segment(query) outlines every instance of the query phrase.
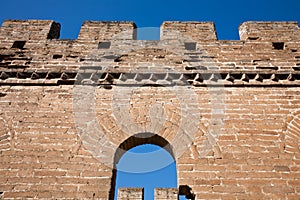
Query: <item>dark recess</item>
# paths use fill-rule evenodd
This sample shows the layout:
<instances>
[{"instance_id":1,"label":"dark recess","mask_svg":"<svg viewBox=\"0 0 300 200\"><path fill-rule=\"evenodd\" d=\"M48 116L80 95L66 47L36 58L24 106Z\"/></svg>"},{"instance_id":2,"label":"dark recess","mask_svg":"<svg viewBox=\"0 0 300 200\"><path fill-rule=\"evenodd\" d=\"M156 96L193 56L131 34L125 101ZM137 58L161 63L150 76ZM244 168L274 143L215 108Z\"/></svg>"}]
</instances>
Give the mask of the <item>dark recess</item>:
<instances>
[{"instance_id":1,"label":"dark recess","mask_svg":"<svg viewBox=\"0 0 300 200\"><path fill-rule=\"evenodd\" d=\"M111 42L99 42L98 47L98 49L109 49L111 45Z\"/></svg>"},{"instance_id":2,"label":"dark recess","mask_svg":"<svg viewBox=\"0 0 300 200\"><path fill-rule=\"evenodd\" d=\"M51 25L50 30L47 36L47 39L59 39L60 37L60 33L61 25L59 23L53 22Z\"/></svg>"},{"instance_id":3,"label":"dark recess","mask_svg":"<svg viewBox=\"0 0 300 200\"><path fill-rule=\"evenodd\" d=\"M187 42L189 43L184 43L186 51L187 50L196 50L196 43L194 42Z\"/></svg>"},{"instance_id":4,"label":"dark recess","mask_svg":"<svg viewBox=\"0 0 300 200\"><path fill-rule=\"evenodd\" d=\"M283 50L284 48L284 42L273 42L272 44L274 49L279 50Z\"/></svg>"},{"instance_id":5,"label":"dark recess","mask_svg":"<svg viewBox=\"0 0 300 200\"><path fill-rule=\"evenodd\" d=\"M15 41L12 46L11 48L22 49L24 49L24 47L26 43L26 41Z\"/></svg>"},{"instance_id":6,"label":"dark recess","mask_svg":"<svg viewBox=\"0 0 300 200\"><path fill-rule=\"evenodd\" d=\"M58 59L63 57L63 55L54 54L53 57L53 59Z\"/></svg>"},{"instance_id":7,"label":"dark recess","mask_svg":"<svg viewBox=\"0 0 300 200\"><path fill-rule=\"evenodd\" d=\"M195 200L195 194L193 194L192 189L193 188L191 188L187 185L180 185L179 188L179 195L186 195L184 196L188 199Z\"/></svg>"}]
</instances>

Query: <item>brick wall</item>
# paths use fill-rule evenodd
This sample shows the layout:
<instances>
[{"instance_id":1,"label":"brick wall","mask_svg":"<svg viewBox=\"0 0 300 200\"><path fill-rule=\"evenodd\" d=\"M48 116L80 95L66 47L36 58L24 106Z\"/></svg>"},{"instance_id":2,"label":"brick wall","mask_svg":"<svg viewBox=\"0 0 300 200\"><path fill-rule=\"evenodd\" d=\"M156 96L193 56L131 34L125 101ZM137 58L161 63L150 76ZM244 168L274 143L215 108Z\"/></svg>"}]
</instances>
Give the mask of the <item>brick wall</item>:
<instances>
[{"instance_id":1,"label":"brick wall","mask_svg":"<svg viewBox=\"0 0 300 200\"><path fill-rule=\"evenodd\" d=\"M240 26L241 41L217 41L213 23L192 23L166 22L162 27L163 36L160 41L143 41L135 40L134 24L130 22L85 22L77 40L58 40L60 25L52 21L34 21L5 21L0 30L0 197L5 199L18 198L83 198L110 199L114 193L114 166L124 151L143 143L152 143L166 148L175 157L178 174L178 190L169 191L173 198L178 194L197 199L252 199L299 199L300 194L299 175L300 100L299 75L300 56L299 27L295 22L246 22ZM135 134L152 133L151 138L139 139ZM158 189L155 194L166 194ZM169 197L156 197L163 200Z\"/></svg>"},{"instance_id":2,"label":"brick wall","mask_svg":"<svg viewBox=\"0 0 300 200\"><path fill-rule=\"evenodd\" d=\"M143 188L119 188L118 193L118 199L121 200L143 200L144 198L144 192Z\"/></svg>"},{"instance_id":3,"label":"brick wall","mask_svg":"<svg viewBox=\"0 0 300 200\"><path fill-rule=\"evenodd\" d=\"M177 189L169 188L171 189L159 188L155 188L154 197L155 200L161 200L178 199L178 191Z\"/></svg>"}]
</instances>

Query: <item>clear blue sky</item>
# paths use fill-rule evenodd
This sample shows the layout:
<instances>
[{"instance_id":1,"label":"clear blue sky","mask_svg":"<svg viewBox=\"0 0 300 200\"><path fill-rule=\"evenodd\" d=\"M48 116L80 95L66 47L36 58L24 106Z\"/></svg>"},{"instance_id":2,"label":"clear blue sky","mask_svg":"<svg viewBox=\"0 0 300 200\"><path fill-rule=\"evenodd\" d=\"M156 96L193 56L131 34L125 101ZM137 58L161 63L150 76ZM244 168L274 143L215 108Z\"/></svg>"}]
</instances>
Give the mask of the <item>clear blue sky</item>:
<instances>
[{"instance_id":1,"label":"clear blue sky","mask_svg":"<svg viewBox=\"0 0 300 200\"><path fill-rule=\"evenodd\" d=\"M186 0L182 1L170 0L86 0L82 1L70 0L2 0L0 8L0 24L6 19L52 19L62 24L61 38L68 38L73 39L77 37L82 23L86 20L125 21L134 21L138 27L159 27L163 21L171 20L188 21L211 21L215 22L219 39L238 39L238 26L245 21L296 21L300 22L300 0L200 0ZM177 185L175 169L174 163L169 166L158 171L142 174L132 174L124 172L119 172L118 186L145 186L148 199L154 198L152 196L153 185L159 179L160 183L156 187L164 186L173 187ZM127 167L128 163L138 163L142 166L148 166L139 160L134 161L129 157L125 155L120 161L118 167ZM148 151L152 152L157 150L157 147L148 145L132 149L131 152L136 153L144 153ZM161 151L161 157L167 160L172 158L165 152Z\"/></svg>"},{"instance_id":2,"label":"clear blue sky","mask_svg":"<svg viewBox=\"0 0 300 200\"><path fill-rule=\"evenodd\" d=\"M177 178L176 165L173 158L167 151L160 147L155 145L151 145L141 145L133 148L124 154L117 165L117 187L144 187L145 200L154 200L154 188L177 188ZM117 194L115 192L115 197Z\"/></svg>"},{"instance_id":3,"label":"clear blue sky","mask_svg":"<svg viewBox=\"0 0 300 200\"><path fill-rule=\"evenodd\" d=\"M190 20L201 21L215 21L219 39L238 39L238 27L241 22L252 20L267 20L272 21L276 20L283 21L289 20L300 21L300 0L203 0L186 0L182 1L170 0L92 0L77 1L73 0L12 0L8 1L1 1L0 12L0 24L5 19L54 19L62 24L62 38L76 38L83 20L125 20L134 21L140 27L159 27L163 21L169 20L192 21Z\"/></svg>"}]
</instances>

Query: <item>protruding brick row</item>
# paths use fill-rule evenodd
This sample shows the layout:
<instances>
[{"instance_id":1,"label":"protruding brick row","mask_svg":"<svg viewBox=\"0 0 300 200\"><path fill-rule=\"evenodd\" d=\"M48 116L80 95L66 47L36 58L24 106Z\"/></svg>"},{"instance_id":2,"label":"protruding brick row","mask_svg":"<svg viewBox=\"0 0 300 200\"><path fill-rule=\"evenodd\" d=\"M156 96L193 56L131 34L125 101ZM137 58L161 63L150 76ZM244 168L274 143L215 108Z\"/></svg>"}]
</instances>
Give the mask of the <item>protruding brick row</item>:
<instances>
[{"instance_id":1,"label":"protruding brick row","mask_svg":"<svg viewBox=\"0 0 300 200\"><path fill-rule=\"evenodd\" d=\"M49 72L45 71L41 72L25 71L22 72L0 71L0 84L28 84L45 85L49 84L62 85L78 84L87 85L122 85L131 84L137 86L147 84L154 84L166 86L181 85L203 86L212 85L235 86L268 85L299 85L300 74L296 73L262 73L248 72L246 73L242 72L238 74L236 73L213 72L193 73L154 73L115 73L99 72L99 70L89 70L88 74L86 71L80 72L73 71L65 72Z\"/></svg>"}]
</instances>

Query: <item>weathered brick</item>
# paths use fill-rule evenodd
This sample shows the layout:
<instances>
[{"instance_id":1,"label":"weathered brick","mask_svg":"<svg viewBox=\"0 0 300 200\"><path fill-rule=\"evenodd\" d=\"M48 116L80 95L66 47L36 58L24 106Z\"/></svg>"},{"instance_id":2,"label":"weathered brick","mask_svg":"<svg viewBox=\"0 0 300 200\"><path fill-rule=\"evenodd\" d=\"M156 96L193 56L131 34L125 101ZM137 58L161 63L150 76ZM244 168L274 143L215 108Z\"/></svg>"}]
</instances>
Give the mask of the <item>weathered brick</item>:
<instances>
[{"instance_id":1,"label":"weathered brick","mask_svg":"<svg viewBox=\"0 0 300 200\"><path fill-rule=\"evenodd\" d=\"M144 194L144 189L142 188L120 188L118 191L118 199L123 200L132 200L130 199L137 200L143 200Z\"/></svg>"},{"instance_id":2,"label":"weathered brick","mask_svg":"<svg viewBox=\"0 0 300 200\"><path fill-rule=\"evenodd\" d=\"M245 188L242 186L229 186L231 187L225 186L220 186L218 185L213 187L213 191L217 193L245 193Z\"/></svg>"},{"instance_id":3,"label":"weathered brick","mask_svg":"<svg viewBox=\"0 0 300 200\"><path fill-rule=\"evenodd\" d=\"M290 193L294 193L294 189L292 187L282 186L267 186L263 187L263 192L268 193L277 194Z\"/></svg>"},{"instance_id":4,"label":"weathered brick","mask_svg":"<svg viewBox=\"0 0 300 200\"><path fill-rule=\"evenodd\" d=\"M278 165L274 166L274 170L276 171L283 172L290 172L290 168L287 166L276 166Z\"/></svg>"}]
</instances>

